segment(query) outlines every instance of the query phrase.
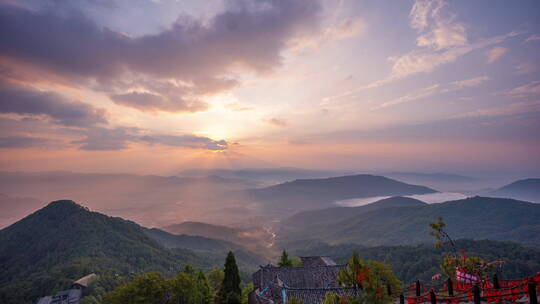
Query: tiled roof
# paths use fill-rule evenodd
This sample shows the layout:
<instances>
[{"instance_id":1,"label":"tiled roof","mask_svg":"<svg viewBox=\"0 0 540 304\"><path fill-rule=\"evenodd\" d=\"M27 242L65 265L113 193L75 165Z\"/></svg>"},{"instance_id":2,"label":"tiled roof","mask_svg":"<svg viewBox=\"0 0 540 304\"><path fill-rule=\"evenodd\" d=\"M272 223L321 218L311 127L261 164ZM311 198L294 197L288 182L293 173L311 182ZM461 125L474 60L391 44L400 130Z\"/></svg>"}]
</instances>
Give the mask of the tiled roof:
<instances>
[{"instance_id":1,"label":"tiled roof","mask_svg":"<svg viewBox=\"0 0 540 304\"><path fill-rule=\"evenodd\" d=\"M282 304L284 300L290 299L293 296L302 299L304 304L320 304L325 299L327 292L333 292L339 295L345 295L349 296L358 293L358 290L350 288L345 288L339 285L336 280L339 272L346 265L338 265L328 257L302 257L305 266L297 267L278 267L271 265L261 266L259 270L253 274L252 278L255 287L255 291L250 296L249 304Z\"/></svg>"}]
</instances>

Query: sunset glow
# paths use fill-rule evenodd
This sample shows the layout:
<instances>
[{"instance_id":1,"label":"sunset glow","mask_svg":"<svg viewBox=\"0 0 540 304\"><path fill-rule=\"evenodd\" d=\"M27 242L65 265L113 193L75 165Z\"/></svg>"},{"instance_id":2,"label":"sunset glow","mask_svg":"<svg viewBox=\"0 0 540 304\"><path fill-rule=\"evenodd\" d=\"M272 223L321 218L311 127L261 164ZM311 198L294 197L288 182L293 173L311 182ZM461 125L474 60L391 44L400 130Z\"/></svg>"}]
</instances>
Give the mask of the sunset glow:
<instances>
[{"instance_id":1,"label":"sunset glow","mask_svg":"<svg viewBox=\"0 0 540 304\"><path fill-rule=\"evenodd\" d=\"M540 7L536 1L519 1L510 5L505 1L328 1L198 1L148 0L104 2L99 1L65 2L23 0L1 2L0 93L0 166L5 170L39 170L114 171L148 173L168 173L180 169L214 166L253 167L284 166L362 170L386 169L431 171L510 170L540 171L540 66Z\"/></svg>"}]
</instances>

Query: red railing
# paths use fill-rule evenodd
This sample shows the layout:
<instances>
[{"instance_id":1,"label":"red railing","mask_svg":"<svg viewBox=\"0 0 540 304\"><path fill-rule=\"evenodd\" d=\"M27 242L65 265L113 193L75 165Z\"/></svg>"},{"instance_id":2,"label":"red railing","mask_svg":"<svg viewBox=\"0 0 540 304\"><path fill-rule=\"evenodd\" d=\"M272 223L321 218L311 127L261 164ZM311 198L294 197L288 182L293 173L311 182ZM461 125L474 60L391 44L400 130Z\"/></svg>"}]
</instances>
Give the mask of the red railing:
<instances>
[{"instance_id":1,"label":"red railing","mask_svg":"<svg viewBox=\"0 0 540 304\"><path fill-rule=\"evenodd\" d=\"M408 289L409 293L402 298L409 304L436 303L440 303L457 304L462 302L485 303L497 303L501 301L507 301L514 302L519 299L524 298L528 298L530 303L537 303L537 296L540 295L540 272L530 277L514 280L499 280L499 289L494 288L493 283L486 281L481 282L475 285L457 282L453 284L454 296L447 295L445 284L442 293L432 289L428 291L424 288L417 297L416 293L416 284L412 284ZM415 294L409 294L412 290Z\"/></svg>"}]
</instances>

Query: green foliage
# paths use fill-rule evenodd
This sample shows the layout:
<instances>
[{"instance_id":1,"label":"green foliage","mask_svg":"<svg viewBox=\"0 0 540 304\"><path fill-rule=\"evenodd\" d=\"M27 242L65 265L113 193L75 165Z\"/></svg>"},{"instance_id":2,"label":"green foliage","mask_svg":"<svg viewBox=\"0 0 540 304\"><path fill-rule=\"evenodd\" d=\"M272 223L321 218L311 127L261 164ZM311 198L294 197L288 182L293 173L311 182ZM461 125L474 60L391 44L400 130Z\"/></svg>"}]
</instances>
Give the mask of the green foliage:
<instances>
[{"instance_id":1,"label":"green foliage","mask_svg":"<svg viewBox=\"0 0 540 304\"><path fill-rule=\"evenodd\" d=\"M163 276L155 271L137 276L132 282L121 285L114 290L105 295L103 302L105 304L122 304L126 303L141 304L161 304L166 295L167 287L167 282Z\"/></svg>"},{"instance_id":2,"label":"green foliage","mask_svg":"<svg viewBox=\"0 0 540 304\"><path fill-rule=\"evenodd\" d=\"M303 302L300 298L293 296L289 298L285 304L303 304Z\"/></svg>"},{"instance_id":3,"label":"green foliage","mask_svg":"<svg viewBox=\"0 0 540 304\"><path fill-rule=\"evenodd\" d=\"M248 303L249 293L254 290L254 284L251 282L247 284L246 285L243 289L242 287L242 299L241 299L242 304L246 304Z\"/></svg>"},{"instance_id":4,"label":"green foliage","mask_svg":"<svg viewBox=\"0 0 540 304\"><path fill-rule=\"evenodd\" d=\"M278 263L278 266L281 267L292 267L293 265L292 261L289 257L287 251L283 250L282 254Z\"/></svg>"},{"instance_id":5,"label":"green foliage","mask_svg":"<svg viewBox=\"0 0 540 304\"><path fill-rule=\"evenodd\" d=\"M444 222L442 217L439 217L437 222L433 222L429 223L430 228L434 230L428 233L436 238L434 245L437 249L441 247L443 242L444 234L443 228L446 226Z\"/></svg>"},{"instance_id":6,"label":"green foliage","mask_svg":"<svg viewBox=\"0 0 540 304\"><path fill-rule=\"evenodd\" d=\"M444 238L448 239L451 244L454 251L454 255L444 255L441 267L442 272L449 278L454 278L456 273L456 269L461 269L467 273L476 275L484 279L493 274L495 267L485 262L479 257L475 257L473 256L469 257L463 254L459 256L456 251L454 242L444 230L445 224L441 216L439 217L437 222L430 223L429 226L434 230L429 233L437 239L434 245L437 249L441 247Z\"/></svg>"},{"instance_id":7,"label":"green foliage","mask_svg":"<svg viewBox=\"0 0 540 304\"><path fill-rule=\"evenodd\" d=\"M213 290L209 283L208 279L207 278L202 271L199 270L198 274L197 275L197 282L200 287L201 291L202 299L203 303L213 303L215 295Z\"/></svg>"},{"instance_id":8,"label":"green foliage","mask_svg":"<svg viewBox=\"0 0 540 304\"><path fill-rule=\"evenodd\" d=\"M202 271L195 271L192 267L188 267L182 272L172 279L166 279L159 273L155 272L147 273L137 276L133 281L121 285L104 296L103 304L122 304L126 303L135 304L161 304L168 301L174 303L197 304L209 304L213 303L213 294L206 278Z\"/></svg>"},{"instance_id":9,"label":"green foliage","mask_svg":"<svg viewBox=\"0 0 540 304\"><path fill-rule=\"evenodd\" d=\"M463 270L467 273L476 275L483 279L488 279L494 274L496 269L494 265L491 265L485 262L482 258L474 256L470 257L463 255L457 257L451 255L447 255L443 257L443 261L441 265L441 270L447 277L454 278L456 274L456 268L459 268Z\"/></svg>"},{"instance_id":10,"label":"green foliage","mask_svg":"<svg viewBox=\"0 0 540 304\"><path fill-rule=\"evenodd\" d=\"M220 301L221 304L241 304L241 295L242 291L240 287L241 280L240 277L234 254L231 252L229 252L226 259L224 267L224 277L219 295Z\"/></svg>"},{"instance_id":11,"label":"green foliage","mask_svg":"<svg viewBox=\"0 0 540 304\"><path fill-rule=\"evenodd\" d=\"M349 298L343 297L337 294L332 292L328 292L326 295L325 299L322 304L357 304L364 303L363 298L359 297L355 298Z\"/></svg>"},{"instance_id":12,"label":"green foliage","mask_svg":"<svg viewBox=\"0 0 540 304\"><path fill-rule=\"evenodd\" d=\"M303 266L303 262L302 261L299 257L293 256L294 257L290 257L291 263L292 261L292 266L295 267L299 267Z\"/></svg>"},{"instance_id":13,"label":"green foliage","mask_svg":"<svg viewBox=\"0 0 540 304\"><path fill-rule=\"evenodd\" d=\"M192 263L198 267L207 268L222 261L224 256L208 258L205 254L184 249L167 250L143 233L140 226L132 222L89 211L71 201L57 201L14 224L0 231L0 304L33 304L42 296L51 295L70 286L76 280L91 273L99 274L94 287L85 290L85 303L99 303L105 293L128 281L138 274L157 270L167 276L174 275L187 263Z\"/></svg>"},{"instance_id":14,"label":"green foliage","mask_svg":"<svg viewBox=\"0 0 540 304\"><path fill-rule=\"evenodd\" d=\"M398 278L406 284L413 283L418 279L424 282L430 282L433 275L440 272L441 256L452 254L448 247L435 248L431 245L403 246L390 246L368 247L352 244L336 245L332 246L325 244L318 243L312 245L306 244L302 250L297 250L293 254L302 256L327 255L331 257L338 263L345 263L354 251L359 252L359 257L365 260L374 259L391 265ZM516 278L529 276L540 271L540 250L527 248L515 243L485 240L473 240L461 239L455 241L457 248L467 248L467 255L479 257L488 262L502 260L506 263L498 270L499 278Z\"/></svg>"},{"instance_id":15,"label":"green foliage","mask_svg":"<svg viewBox=\"0 0 540 304\"><path fill-rule=\"evenodd\" d=\"M211 287L215 295L217 295L221 288L224 278L224 271L218 268L214 268L209 272L208 276L208 280Z\"/></svg>"},{"instance_id":16,"label":"green foliage","mask_svg":"<svg viewBox=\"0 0 540 304\"><path fill-rule=\"evenodd\" d=\"M355 251L348 261L347 266L338 273L337 282L344 286L358 288L362 290L361 297L349 300L353 300L359 303L391 303L393 299L400 290L401 292L401 283L394 274L390 266L384 263L372 260L366 262L360 259ZM390 290L396 293L389 295L387 291L390 285Z\"/></svg>"},{"instance_id":17,"label":"green foliage","mask_svg":"<svg viewBox=\"0 0 540 304\"><path fill-rule=\"evenodd\" d=\"M446 224L445 231L455 239L464 238L515 241L527 246L540 248L540 204L529 203L510 199L479 197L473 197L465 199L437 204L427 204L385 207L376 203L358 207L337 207L303 212L282 221L278 243L282 248L297 249L300 243L306 240L314 240L334 244L345 244L349 243L360 244L367 246L388 246L424 244L433 242L433 237L428 234L431 230L428 223L442 215Z\"/></svg>"}]
</instances>

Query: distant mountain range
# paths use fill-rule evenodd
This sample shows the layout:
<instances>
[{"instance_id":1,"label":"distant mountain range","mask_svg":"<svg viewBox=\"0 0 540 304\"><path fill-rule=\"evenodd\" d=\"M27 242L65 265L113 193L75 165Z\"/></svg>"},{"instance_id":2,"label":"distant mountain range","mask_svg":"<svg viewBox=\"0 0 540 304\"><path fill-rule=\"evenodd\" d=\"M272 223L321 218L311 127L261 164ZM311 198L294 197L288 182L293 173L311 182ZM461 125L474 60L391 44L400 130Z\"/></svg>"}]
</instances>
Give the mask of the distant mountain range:
<instances>
[{"instance_id":1,"label":"distant mountain range","mask_svg":"<svg viewBox=\"0 0 540 304\"><path fill-rule=\"evenodd\" d=\"M492 192L491 195L499 197L511 198L540 203L540 178L530 178L516 181L510 184L504 186Z\"/></svg>"},{"instance_id":2,"label":"distant mountain range","mask_svg":"<svg viewBox=\"0 0 540 304\"><path fill-rule=\"evenodd\" d=\"M292 213L304 210L322 208L331 206L333 202L346 199L385 196L407 195L436 193L436 190L422 186L408 184L381 176L363 174L361 175L356 175L318 179L301 179L272 186L260 189L247 190L248 196L260 202L262 210L265 214L276 215L289 215Z\"/></svg>"},{"instance_id":3,"label":"distant mountain range","mask_svg":"<svg viewBox=\"0 0 540 304\"><path fill-rule=\"evenodd\" d=\"M0 192L10 197L30 197L41 202L43 207L46 202L67 198L83 203L90 208L104 213L129 219L146 226L157 227L189 220L208 220L216 221L224 217L217 211L225 207L234 207L229 205L223 205L222 199L226 193L256 187L254 183L234 178L227 178L216 176L188 177L122 174L56 172L0 172ZM16 207L26 214L35 211L35 203L22 202ZM15 217L9 224L20 218Z\"/></svg>"},{"instance_id":4,"label":"distant mountain range","mask_svg":"<svg viewBox=\"0 0 540 304\"><path fill-rule=\"evenodd\" d=\"M176 274L187 262L206 269L222 266L227 250L234 250L241 267L251 269L257 266L261 261L238 245L202 237L184 236L176 236L157 229L146 229L132 222L90 211L72 201L64 200L54 202L8 227L0 231L0 303L34 303L38 297L51 293L58 288L69 286L72 281L89 273L95 273L114 282L121 282L121 278L145 271L157 270L167 274Z\"/></svg>"},{"instance_id":5,"label":"distant mountain range","mask_svg":"<svg viewBox=\"0 0 540 304\"><path fill-rule=\"evenodd\" d=\"M284 168L256 168L234 169L194 169L181 171L178 175L188 177L202 177L212 175L216 175L231 178L236 178L269 184L279 183L296 179L315 178L324 178L339 175L343 175L348 173L341 171L334 171L312 170L286 167Z\"/></svg>"},{"instance_id":6,"label":"distant mountain range","mask_svg":"<svg viewBox=\"0 0 540 304\"><path fill-rule=\"evenodd\" d=\"M448 173L429 173L407 172L385 172L377 174L408 183L427 186L438 190L442 192L451 192L474 191L488 187L493 185L493 181L484 178L480 178Z\"/></svg>"},{"instance_id":7,"label":"distant mountain range","mask_svg":"<svg viewBox=\"0 0 540 304\"><path fill-rule=\"evenodd\" d=\"M509 199L482 197L476 197L460 200L428 205L416 200L398 197L384 200L360 207L337 207L311 211L300 213L282 221L278 235L280 244L286 247L299 241L312 240L317 240L332 244L347 243L355 243L369 246L430 243L434 240L429 234L428 224L442 215L447 225L447 231L453 238L466 238L516 241L529 246L540 247L540 204L526 202Z\"/></svg>"}]
</instances>

